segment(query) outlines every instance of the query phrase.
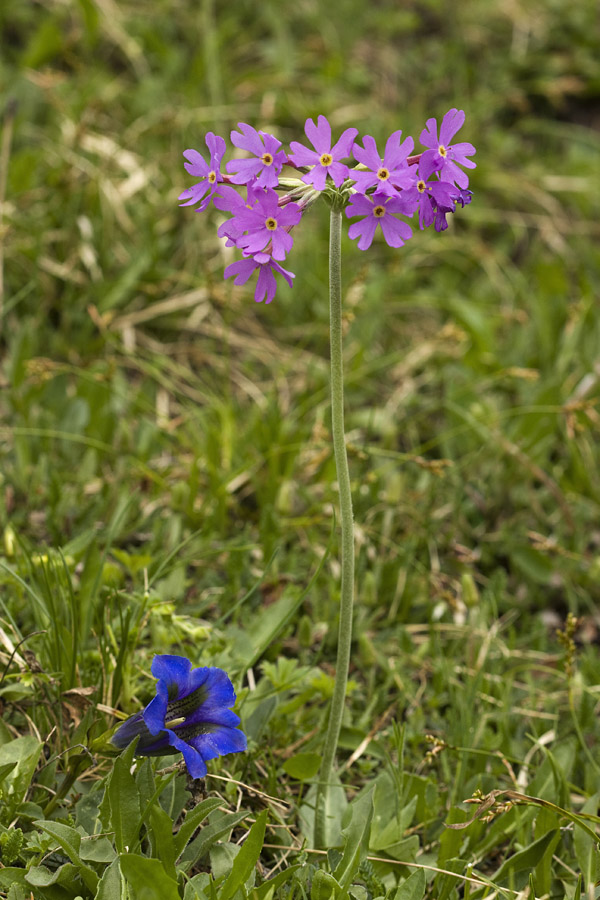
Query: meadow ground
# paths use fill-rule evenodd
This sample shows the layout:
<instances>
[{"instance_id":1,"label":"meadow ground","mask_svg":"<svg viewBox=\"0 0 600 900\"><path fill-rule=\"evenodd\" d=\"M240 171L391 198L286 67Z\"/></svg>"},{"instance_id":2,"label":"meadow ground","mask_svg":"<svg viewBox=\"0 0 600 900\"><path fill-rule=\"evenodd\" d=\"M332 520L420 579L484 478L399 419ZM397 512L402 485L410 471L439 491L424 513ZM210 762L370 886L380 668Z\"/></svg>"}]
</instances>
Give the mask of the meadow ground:
<instances>
[{"instance_id":1,"label":"meadow ground","mask_svg":"<svg viewBox=\"0 0 600 900\"><path fill-rule=\"evenodd\" d=\"M358 2L165 0L25 0L0 6L3 123L0 156L0 503L3 544L0 559L0 894L10 900L255 898L442 900L502 896L594 898L600 873L596 840L600 794L600 516L600 314L600 88L597 8L592 0ZM455 106L468 114L461 138L477 145L472 201L442 234L419 232L399 251L377 239L367 254L343 237L347 433L355 509L357 563L354 643L328 854L313 854L309 808L334 672L339 589L337 502L328 399L327 207L316 204L288 259L297 279L267 306L221 276L233 256L216 235L217 215L179 208L177 196L191 182L182 165L184 148L203 149L206 131L227 135L241 121L275 132L283 141L302 140L305 118L325 113L338 132L352 125L380 141L399 128L417 139L425 123ZM230 672L249 752L214 760L205 781L193 782L169 758L111 760L89 754L92 739L153 697L150 663L154 654L175 653ZM371 832L359 821L375 785Z\"/></svg>"}]
</instances>

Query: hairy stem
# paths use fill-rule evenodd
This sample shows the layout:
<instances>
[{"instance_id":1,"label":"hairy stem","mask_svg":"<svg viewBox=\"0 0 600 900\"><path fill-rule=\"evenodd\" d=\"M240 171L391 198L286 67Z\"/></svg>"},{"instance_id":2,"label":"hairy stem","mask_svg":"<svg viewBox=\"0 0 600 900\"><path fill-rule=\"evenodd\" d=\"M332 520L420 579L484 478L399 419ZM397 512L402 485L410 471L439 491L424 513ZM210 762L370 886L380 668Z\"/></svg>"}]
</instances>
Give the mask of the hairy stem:
<instances>
[{"instance_id":1,"label":"hairy stem","mask_svg":"<svg viewBox=\"0 0 600 900\"><path fill-rule=\"evenodd\" d=\"M332 434L340 503L341 543L341 585L339 626L335 680L318 784L315 808L315 846L321 849L325 844L327 796L329 790L343 714L351 649L354 584L354 550L352 498L344 429L344 415L342 329L341 244L342 211L335 203L331 209L330 222L329 269L330 315L330 345Z\"/></svg>"}]
</instances>

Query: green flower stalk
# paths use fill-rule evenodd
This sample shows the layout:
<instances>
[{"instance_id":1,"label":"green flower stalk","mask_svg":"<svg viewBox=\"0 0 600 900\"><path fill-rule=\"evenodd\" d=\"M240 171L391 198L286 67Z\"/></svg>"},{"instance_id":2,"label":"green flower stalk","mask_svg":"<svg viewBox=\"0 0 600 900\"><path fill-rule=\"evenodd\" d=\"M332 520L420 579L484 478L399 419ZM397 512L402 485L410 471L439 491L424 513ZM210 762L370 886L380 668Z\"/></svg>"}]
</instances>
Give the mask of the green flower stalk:
<instances>
[{"instance_id":1,"label":"green flower stalk","mask_svg":"<svg viewBox=\"0 0 600 900\"><path fill-rule=\"evenodd\" d=\"M344 400L341 261L341 234L343 201L337 198L332 201L330 216L329 267L331 397L332 434L340 503L341 545L341 579L340 610L335 680L317 790L314 838L316 848L324 847L326 828L326 795L330 784L342 720L350 659L354 594L354 548L352 496L344 427Z\"/></svg>"}]
</instances>

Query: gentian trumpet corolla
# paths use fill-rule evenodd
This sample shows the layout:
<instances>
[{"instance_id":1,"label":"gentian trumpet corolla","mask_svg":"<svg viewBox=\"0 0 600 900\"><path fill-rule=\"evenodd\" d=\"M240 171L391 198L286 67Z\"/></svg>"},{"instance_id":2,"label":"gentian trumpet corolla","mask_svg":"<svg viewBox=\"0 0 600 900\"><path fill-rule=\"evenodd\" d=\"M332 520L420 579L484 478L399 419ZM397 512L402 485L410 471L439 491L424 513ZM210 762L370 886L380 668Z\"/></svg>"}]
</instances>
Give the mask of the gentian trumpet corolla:
<instances>
[{"instance_id":1,"label":"gentian trumpet corolla","mask_svg":"<svg viewBox=\"0 0 600 900\"><path fill-rule=\"evenodd\" d=\"M156 694L144 710L133 715L120 726L111 738L112 745L121 751L139 736L135 755L148 756L170 755L180 751L192 778L203 778L207 772L206 762L218 756L247 750L247 738L239 728L240 719L232 710L236 697L231 681L224 670L214 667L192 668L191 662L184 657L173 655L155 655L150 670L157 679Z\"/></svg>"}]
</instances>

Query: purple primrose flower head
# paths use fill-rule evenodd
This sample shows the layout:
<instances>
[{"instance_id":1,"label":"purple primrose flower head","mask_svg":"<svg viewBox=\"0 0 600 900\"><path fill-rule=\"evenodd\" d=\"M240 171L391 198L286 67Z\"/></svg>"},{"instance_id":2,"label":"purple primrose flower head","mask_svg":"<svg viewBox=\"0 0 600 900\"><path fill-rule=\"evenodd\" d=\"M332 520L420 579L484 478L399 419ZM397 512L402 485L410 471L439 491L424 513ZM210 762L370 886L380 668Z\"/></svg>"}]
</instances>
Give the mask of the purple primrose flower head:
<instances>
[{"instance_id":1,"label":"purple primrose flower head","mask_svg":"<svg viewBox=\"0 0 600 900\"><path fill-rule=\"evenodd\" d=\"M438 131L437 119L429 118L420 138L426 151L410 157L415 143L398 129L387 138L382 156L374 137L366 135L357 143L358 129L347 127L334 144L330 122L324 115L306 119L304 131L312 147L292 140L288 156L277 137L243 122L231 134L231 143L249 156L228 161L223 174L221 167L226 145L224 139L210 132L206 136L209 162L196 150L185 150L185 169L199 180L179 196L183 206L196 205L201 212L211 203L229 217L219 224L217 233L229 246L241 249L243 258L225 267L224 278L233 277L236 285L244 284L256 272L255 301L270 303L276 294L278 275L291 287L295 275L280 265L294 245L291 233L323 191L328 202L357 220L349 225L349 238L358 240L359 250L369 249L379 226L387 245L398 249L413 235L410 226L399 216L412 216L418 211L420 229L433 225L438 232L448 228L447 215L471 203L472 192L468 189L469 179L463 168L474 168L474 146L466 142L452 143L465 120L464 111L453 108L444 115ZM147 727L147 709L116 732L122 736L132 729ZM284 174L284 166L300 169L300 173ZM350 169L346 161L352 154L358 164ZM164 745L175 746L166 738L161 738ZM142 738L141 745L146 746L147 735ZM245 197L237 188L245 189Z\"/></svg>"},{"instance_id":2,"label":"purple primrose flower head","mask_svg":"<svg viewBox=\"0 0 600 900\"><path fill-rule=\"evenodd\" d=\"M191 662L184 657L173 655L155 655L150 669L157 680L155 696L145 708L122 723L111 738L112 745L122 751L134 738L139 737L135 755L148 756L170 755L181 752L190 775L194 778L203 778L207 772L206 762L218 756L247 750L247 738L239 728L240 719L232 710L236 697L231 681L223 669L212 667L192 668Z\"/></svg>"}]
</instances>

